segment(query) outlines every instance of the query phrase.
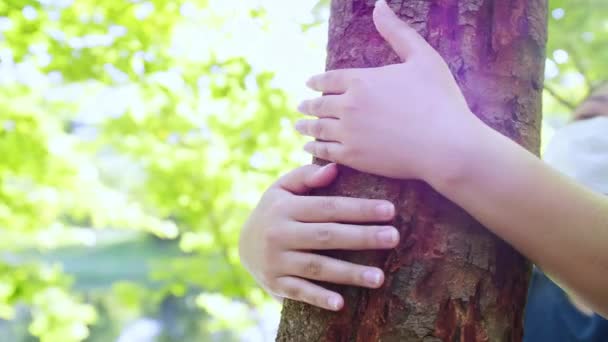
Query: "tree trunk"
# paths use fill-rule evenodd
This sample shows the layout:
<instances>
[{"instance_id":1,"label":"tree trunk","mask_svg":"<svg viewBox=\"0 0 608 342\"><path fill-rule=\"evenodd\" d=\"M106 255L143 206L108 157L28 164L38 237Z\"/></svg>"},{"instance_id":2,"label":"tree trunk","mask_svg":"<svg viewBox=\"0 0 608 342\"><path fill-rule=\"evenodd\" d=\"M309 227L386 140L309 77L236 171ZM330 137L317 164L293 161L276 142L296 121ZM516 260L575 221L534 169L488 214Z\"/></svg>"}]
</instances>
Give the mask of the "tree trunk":
<instances>
[{"instance_id":1,"label":"tree trunk","mask_svg":"<svg viewBox=\"0 0 608 342\"><path fill-rule=\"evenodd\" d=\"M334 313L291 301L285 301L277 341L290 341L521 341L523 334L523 315L531 264L510 246L492 234L466 213L422 182L393 180L360 173L341 166L340 178L330 188L314 193L391 200L398 210L394 224L400 230L402 238L400 245L392 251L357 252L330 252L331 256L380 267L387 273L384 287L376 290L330 286L345 295L345 308L340 312ZM420 32L445 58L464 92L471 109L486 123L538 155L546 28L547 0L393 0L388 3L401 17ZM373 67L400 61L375 30L372 20L373 0L333 0L331 7L327 68Z\"/></svg>"}]
</instances>

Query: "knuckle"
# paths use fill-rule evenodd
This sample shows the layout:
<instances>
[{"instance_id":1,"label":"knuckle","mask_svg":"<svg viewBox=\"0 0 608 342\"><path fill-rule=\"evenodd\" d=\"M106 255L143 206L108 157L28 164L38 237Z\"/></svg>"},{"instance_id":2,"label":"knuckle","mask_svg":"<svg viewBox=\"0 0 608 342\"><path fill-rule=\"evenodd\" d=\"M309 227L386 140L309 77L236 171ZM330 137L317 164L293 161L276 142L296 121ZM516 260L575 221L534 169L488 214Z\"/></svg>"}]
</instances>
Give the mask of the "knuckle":
<instances>
[{"instance_id":1,"label":"knuckle","mask_svg":"<svg viewBox=\"0 0 608 342\"><path fill-rule=\"evenodd\" d=\"M321 261L315 258L312 258L306 262L304 266L304 270L303 270L305 275L312 278L319 278L322 273L322 266Z\"/></svg>"},{"instance_id":2,"label":"knuckle","mask_svg":"<svg viewBox=\"0 0 608 342\"><path fill-rule=\"evenodd\" d=\"M290 299L295 300L300 300L302 296L302 291L299 287L293 286L289 286L291 287L287 287L283 292L284 292L284 296Z\"/></svg>"},{"instance_id":3,"label":"knuckle","mask_svg":"<svg viewBox=\"0 0 608 342\"><path fill-rule=\"evenodd\" d=\"M336 212L338 207L335 199L331 198L323 198L321 199L320 200L319 205L326 213L333 214Z\"/></svg>"},{"instance_id":4,"label":"knuckle","mask_svg":"<svg viewBox=\"0 0 608 342\"><path fill-rule=\"evenodd\" d=\"M352 113L356 113L360 107L360 105L356 98L353 96L349 96L344 99L342 106L342 110L346 113L350 114Z\"/></svg>"},{"instance_id":5,"label":"knuckle","mask_svg":"<svg viewBox=\"0 0 608 342\"><path fill-rule=\"evenodd\" d=\"M274 253L264 252L262 256L262 261L264 266L262 270L261 271L261 276L268 281L274 280L274 279L277 275L275 271L271 266L272 265L276 268L277 261L277 257Z\"/></svg>"},{"instance_id":6,"label":"knuckle","mask_svg":"<svg viewBox=\"0 0 608 342\"><path fill-rule=\"evenodd\" d=\"M330 154L330 150L328 144L327 144L322 143L318 145L318 156L323 159L330 160L331 156Z\"/></svg>"},{"instance_id":7,"label":"knuckle","mask_svg":"<svg viewBox=\"0 0 608 342\"><path fill-rule=\"evenodd\" d=\"M360 76L354 76L350 82L350 88L357 92L361 92L366 90L369 86L369 81L366 79Z\"/></svg>"},{"instance_id":8,"label":"knuckle","mask_svg":"<svg viewBox=\"0 0 608 342\"><path fill-rule=\"evenodd\" d=\"M274 272L273 273L270 269L266 268L260 272L261 278L262 276L262 281L265 285L267 287L271 289L276 290L277 289L277 285Z\"/></svg>"},{"instance_id":9,"label":"knuckle","mask_svg":"<svg viewBox=\"0 0 608 342\"><path fill-rule=\"evenodd\" d=\"M315 120L312 124L312 132L313 136L322 140L325 132L324 126L322 120Z\"/></svg>"},{"instance_id":10,"label":"knuckle","mask_svg":"<svg viewBox=\"0 0 608 342\"><path fill-rule=\"evenodd\" d=\"M315 237L316 241L320 242L326 245L329 244L332 239L332 233L328 225L325 226L322 226L316 229L315 233Z\"/></svg>"},{"instance_id":11,"label":"knuckle","mask_svg":"<svg viewBox=\"0 0 608 342\"><path fill-rule=\"evenodd\" d=\"M360 154L361 154L361 150L357 143L350 143L345 149L345 154L346 154L351 157L354 157Z\"/></svg>"},{"instance_id":12,"label":"knuckle","mask_svg":"<svg viewBox=\"0 0 608 342\"><path fill-rule=\"evenodd\" d=\"M270 208L270 212L274 215L278 215L276 216L286 213L289 209L290 208L289 201L289 196L276 196L273 200L271 205Z\"/></svg>"},{"instance_id":13,"label":"knuckle","mask_svg":"<svg viewBox=\"0 0 608 342\"><path fill-rule=\"evenodd\" d=\"M269 205L267 210L265 214L266 217L276 217L281 213L284 211L284 205L282 201L278 199L273 199Z\"/></svg>"},{"instance_id":14,"label":"knuckle","mask_svg":"<svg viewBox=\"0 0 608 342\"><path fill-rule=\"evenodd\" d=\"M355 76L351 79L351 83L350 81L352 87L361 87L366 85L366 80L362 77L359 75L360 76Z\"/></svg>"},{"instance_id":15,"label":"knuckle","mask_svg":"<svg viewBox=\"0 0 608 342\"><path fill-rule=\"evenodd\" d=\"M312 113L317 115L322 114L322 112L324 108L324 102L325 102L323 98L317 98L312 104Z\"/></svg>"},{"instance_id":16,"label":"knuckle","mask_svg":"<svg viewBox=\"0 0 608 342\"><path fill-rule=\"evenodd\" d=\"M263 235L264 241L269 245L275 245L280 242L283 232L275 227L271 227L271 228L266 229Z\"/></svg>"},{"instance_id":17,"label":"knuckle","mask_svg":"<svg viewBox=\"0 0 608 342\"><path fill-rule=\"evenodd\" d=\"M347 144L344 144L341 152L339 158L342 160L344 164L353 164L356 160L358 156L357 148L351 143Z\"/></svg>"},{"instance_id":18,"label":"knuckle","mask_svg":"<svg viewBox=\"0 0 608 342\"><path fill-rule=\"evenodd\" d=\"M260 272L263 277L269 281L277 278L280 274L285 273L281 270L285 267L281 262L281 258L282 254L281 251L277 251L271 248L266 248L262 251L261 260L262 266Z\"/></svg>"}]
</instances>

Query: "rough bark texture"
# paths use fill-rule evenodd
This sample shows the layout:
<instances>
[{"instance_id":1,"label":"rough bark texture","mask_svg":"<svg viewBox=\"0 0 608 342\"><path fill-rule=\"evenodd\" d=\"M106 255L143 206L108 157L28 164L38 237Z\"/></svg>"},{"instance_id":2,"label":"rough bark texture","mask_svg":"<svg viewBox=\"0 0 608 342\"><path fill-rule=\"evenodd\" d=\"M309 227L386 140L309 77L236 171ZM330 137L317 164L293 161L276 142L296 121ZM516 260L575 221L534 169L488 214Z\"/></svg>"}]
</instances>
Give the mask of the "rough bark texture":
<instances>
[{"instance_id":1,"label":"rough bark texture","mask_svg":"<svg viewBox=\"0 0 608 342\"><path fill-rule=\"evenodd\" d=\"M523 333L523 314L530 271L530 264L508 245L493 235L462 210L421 182L404 182L367 175L342 167L338 181L329 188L316 193L357 197L390 199L397 207L397 215L394 224L400 229L402 238L400 246L392 251L364 252L330 252L334 256L383 268L386 273L386 285L377 290L330 286L345 295L346 305L344 311L333 313L291 301L285 303L277 341L521 341ZM388 4L406 21L420 32L445 58L464 92L472 111L488 124L533 152L538 153L546 26L547 0L393 0ZM331 69L351 67L372 67L398 62L398 58L375 31L371 16L375 0L332 0L327 67Z\"/></svg>"}]
</instances>

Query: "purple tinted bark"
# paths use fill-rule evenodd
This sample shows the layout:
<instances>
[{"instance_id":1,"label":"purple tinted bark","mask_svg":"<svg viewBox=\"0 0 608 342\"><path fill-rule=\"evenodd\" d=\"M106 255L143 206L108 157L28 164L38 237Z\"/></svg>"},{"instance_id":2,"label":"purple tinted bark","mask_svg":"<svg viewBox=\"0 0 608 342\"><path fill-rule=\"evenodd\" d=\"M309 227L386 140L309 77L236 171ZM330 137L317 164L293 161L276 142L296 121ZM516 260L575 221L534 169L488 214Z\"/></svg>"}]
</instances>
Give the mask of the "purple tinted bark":
<instances>
[{"instance_id":1,"label":"purple tinted bark","mask_svg":"<svg viewBox=\"0 0 608 342\"><path fill-rule=\"evenodd\" d=\"M508 245L493 235L466 213L421 182L391 180L361 173L342 167L339 179L330 187L314 194L388 199L396 205L397 215L393 224L401 231L402 243L393 251L355 252L330 252L329 255L356 262L381 267L387 272L385 285L377 290L327 285L345 295L346 307L342 312L334 313L291 301L285 301L277 341L521 341L523 333L523 312L530 270L530 264ZM547 0L395 0L388 3L401 17L420 32L444 57L464 92L471 109L485 122L533 152L538 154L546 29ZM327 68L372 67L398 62L398 58L376 32L371 17L374 1L352 0L333 0L331 7Z\"/></svg>"}]
</instances>

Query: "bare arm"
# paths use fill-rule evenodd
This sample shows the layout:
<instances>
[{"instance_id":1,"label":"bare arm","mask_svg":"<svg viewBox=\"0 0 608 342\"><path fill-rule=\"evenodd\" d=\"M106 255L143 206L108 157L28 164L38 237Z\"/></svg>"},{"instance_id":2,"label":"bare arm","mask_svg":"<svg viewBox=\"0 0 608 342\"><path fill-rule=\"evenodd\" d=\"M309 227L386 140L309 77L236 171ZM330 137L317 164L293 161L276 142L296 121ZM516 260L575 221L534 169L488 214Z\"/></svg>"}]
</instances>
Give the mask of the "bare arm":
<instances>
[{"instance_id":1,"label":"bare arm","mask_svg":"<svg viewBox=\"0 0 608 342\"><path fill-rule=\"evenodd\" d=\"M479 128L480 135L470 152L463 155L462 167L454 176L434 185L443 194L462 207L495 233L512 245L579 297L596 312L608 317L608 197L590 191L562 175L510 140L487 127Z\"/></svg>"}]
</instances>

